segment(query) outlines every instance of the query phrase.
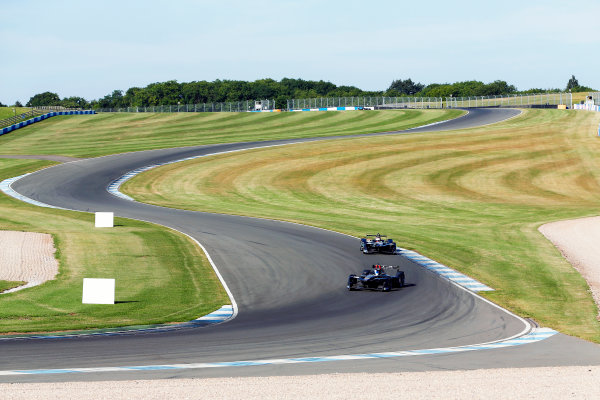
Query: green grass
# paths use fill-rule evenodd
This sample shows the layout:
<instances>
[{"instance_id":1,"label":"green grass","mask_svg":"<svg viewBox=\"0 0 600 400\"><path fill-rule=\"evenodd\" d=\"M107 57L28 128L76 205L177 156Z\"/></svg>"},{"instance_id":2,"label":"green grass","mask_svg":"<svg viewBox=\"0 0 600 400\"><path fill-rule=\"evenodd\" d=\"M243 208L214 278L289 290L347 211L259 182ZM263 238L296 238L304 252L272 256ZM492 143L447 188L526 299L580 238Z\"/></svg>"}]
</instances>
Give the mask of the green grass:
<instances>
[{"instance_id":1,"label":"green grass","mask_svg":"<svg viewBox=\"0 0 600 400\"><path fill-rule=\"evenodd\" d=\"M10 281L0 280L0 293L7 290L20 286L24 285L26 283L22 281Z\"/></svg>"},{"instance_id":2,"label":"green grass","mask_svg":"<svg viewBox=\"0 0 600 400\"><path fill-rule=\"evenodd\" d=\"M0 229L51 233L54 239L61 271L56 279L38 287L0 296L0 333L57 331L186 321L214 310L229 301L204 255L188 238L159 226L128 220L118 220L118 228L94 230L91 214L41 208L26 204L0 194ZM73 156L90 156L154 148L249 140L261 140L314 135L345 134L346 130L358 133L373 130L401 129L460 115L460 111L444 112L401 111L389 113L321 113L287 114L283 117L271 114L111 114L58 117L0 136L0 154L49 154ZM81 305L83 277L116 278L116 305ZM0 180L33 171L52 164L44 161L0 159Z\"/></svg>"},{"instance_id":3,"label":"green grass","mask_svg":"<svg viewBox=\"0 0 600 400\"><path fill-rule=\"evenodd\" d=\"M213 311L229 301L210 265L198 247L188 237L159 226L127 219L116 219L117 226L112 229L94 229L93 214L41 208L26 204L2 194L0 198L0 229L8 230L42 232L52 234L57 249L60 271L56 279L40 286L0 296L0 333L33 332L114 327L131 325L187 321ZM116 305L97 305L81 304L83 277L116 278ZM38 169L50 163L40 161L0 159L0 180ZM13 285L1 281L0 288Z\"/></svg>"},{"instance_id":4,"label":"green grass","mask_svg":"<svg viewBox=\"0 0 600 400\"><path fill-rule=\"evenodd\" d=\"M0 153L9 155L30 154L57 155L79 157L89 157L133 151L206 144L336 135L377 132L403 129L456 117L464 112L457 110L399 110L395 111L373 111L274 113L177 113L170 114L144 113L103 114L74 116L58 116L22 129L0 136Z\"/></svg>"},{"instance_id":5,"label":"green grass","mask_svg":"<svg viewBox=\"0 0 600 400\"><path fill-rule=\"evenodd\" d=\"M6 119L15 116L15 111L14 113L13 109L16 109L16 115L18 115L27 112L31 110L31 108L23 107L0 107L0 120Z\"/></svg>"},{"instance_id":6,"label":"green grass","mask_svg":"<svg viewBox=\"0 0 600 400\"><path fill-rule=\"evenodd\" d=\"M596 137L600 114L585 112L549 110L529 110L521 116L500 124L453 133L432 133L338 140L248 151L198 159L154 169L127 182L122 190L140 201L186 209L256 216L299 222L358 236L371 232L382 232L397 240L400 246L412 249L471 276L495 288L487 297L522 316L533 318L543 325L600 343L600 323L596 318L598 312L584 280L537 230L542 223L598 214L600 207L600 140Z\"/></svg>"},{"instance_id":7,"label":"green grass","mask_svg":"<svg viewBox=\"0 0 600 400\"><path fill-rule=\"evenodd\" d=\"M16 116L20 116L21 114L29 112L31 110L30 108L18 107L15 108L11 107L0 107L0 121L2 121ZM13 121L9 123L7 122L0 122L0 129L10 125L17 123ZM18 122L23 121L32 118L29 116L27 116L17 121ZM15 109L16 113L12 110Z\"/></svg>"}]
</instances>

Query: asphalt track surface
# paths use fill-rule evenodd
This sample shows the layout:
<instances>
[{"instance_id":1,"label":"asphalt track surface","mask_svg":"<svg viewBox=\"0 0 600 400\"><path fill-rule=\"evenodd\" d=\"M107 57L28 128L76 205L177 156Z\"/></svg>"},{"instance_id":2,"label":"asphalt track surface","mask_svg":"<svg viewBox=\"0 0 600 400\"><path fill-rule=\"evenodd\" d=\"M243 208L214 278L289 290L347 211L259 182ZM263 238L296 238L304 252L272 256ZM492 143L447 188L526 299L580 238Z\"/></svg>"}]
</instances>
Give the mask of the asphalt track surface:
<instances>
[{"instance_id":1,"label":"asphalt track surface","mask_svg":"<svg viewBox=\"0 0 600 400\"><path fill-rule=\"evenodd\" d=\"M333 232L301 225L261 219L169 209L125 200L111 195L106 190L108 184L128 172L142 166L200 155L249 148L327 139L320 138L216 145L137 152L69 162L31 174L13 184L14 191L38 201L65 208L86 211L113 211L118 216L154 222L184 232L203 244L226 281L238 305L238 316L231 321L214 326L165 332L48 340L29 339L0 341L0 370L20 370L156 365L325 356L450 347L488 342L510 337L524 331L524 322L400 256L360 254L358 239ZM198 369L1 376L0 382L148 379L181 377L260 376L347 372L385 372L600 364L600 346L560 334L546 340L517 347L449 354L353 361ZM368 291L348 292L345 288L346 277L373 263L400 265L405 272L408 286L390 293ZM404 132L462 129L493 123L515 116L520 111L503 109L478 109L456 120Z\"/></svg>"}]
</instances>

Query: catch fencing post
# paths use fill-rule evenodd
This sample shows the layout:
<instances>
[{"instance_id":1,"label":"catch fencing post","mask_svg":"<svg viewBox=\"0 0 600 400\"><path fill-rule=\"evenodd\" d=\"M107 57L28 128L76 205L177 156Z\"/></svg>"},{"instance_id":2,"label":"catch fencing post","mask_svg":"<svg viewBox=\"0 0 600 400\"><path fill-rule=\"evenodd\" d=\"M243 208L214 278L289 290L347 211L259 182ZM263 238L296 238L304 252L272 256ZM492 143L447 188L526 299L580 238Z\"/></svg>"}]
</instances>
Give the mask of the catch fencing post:
<instances>
[{"instance_id":1,"label":"catch fencing post","mask_svg":"<svg viewBox=\"0 0 600 400\"><path fill-rule=\"evenodd\" d=\"M572 94L570 89L568 95L568 97L564 100L569 103L569 108L571 108L571 110L574 106L572 100Z\"/></svg>"}]
</instances>

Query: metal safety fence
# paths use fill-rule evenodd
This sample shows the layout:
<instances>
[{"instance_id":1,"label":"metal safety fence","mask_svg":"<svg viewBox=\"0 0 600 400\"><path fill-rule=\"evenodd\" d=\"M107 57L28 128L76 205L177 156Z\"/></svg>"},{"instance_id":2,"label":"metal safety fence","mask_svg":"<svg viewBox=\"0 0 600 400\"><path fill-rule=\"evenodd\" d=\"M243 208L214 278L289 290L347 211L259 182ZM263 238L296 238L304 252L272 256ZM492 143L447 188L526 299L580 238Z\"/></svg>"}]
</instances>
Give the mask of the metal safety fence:
<instances>
[{"instance_id":1,"label":"metal safety fence","mask_svg":"<svg viewBox=\"0 0 600 400\"><path fill-rule=\"evenodd\" d=\"M32 118L27 119L5 127L0 127L0 135L2 135L44 120L55 116L68 115L87 115L97 113L93 110L76 110L54 111L47 110L36 116L35 112L31 114Z\"/></svg>"},{"instance_id":2,"label":"metal safety fence","mask_svg":"<svg viewBox=\"0 0 600 400\"><path fill-rule=\"evenodd\" d=\"M600 112L600 92L595 92L593 93L589 93L584 100L577 104L574 104L572 108L582 110L595 111Z\"/></svg>"},{"instance_id":3,"label":"metal safety fence","mask_svg":"<svg viewBox=\"0 0 600 400\"><path fill-rule=\"evenodd\" d=\"M572 109L572 93L561 93L521 94L486 96L456 97L446 97L445 99L438 97L344 97L325 98L291 99L287 101L287 109L315 109L335 107L373 107L377 109L397 109L408 108L419 109L442 108L507 107L548 107L562 105Z\"/></svg>"},{"instance_id":4,"label":"metal safety fence","mask_svg":"<svg viewBox=\"0 0 600 400\"><path fill-rule=\"evenodd\" d=\"M559 93L521 94L486 96L458 97L446 97L446 106L450 108L493 107L548 107L562 105L572 109L572 93L561 92Z\"/></svg>"},{"instance_id":5,"label":"metal safety fence","mask_svg":"<svg viewBox=\"0 0 600 400\"><path fill-rule=\"evenodd\" d=\"M562 105L568 108L573 108L572 94L565 92L559 93L514 94L506 95L459 97L395 97L369 96L339 97L330 97L290 99L284 104L278 104L284 110L330 109L337 107L372 107L376 109L429 109L452 108L505 107L554 107ZM249 100L247 101L212 103L167 105L142 107L102 108L95 111L102 112L147 112L158 113L203 112L243 112L278 111L274 100ZM596 104L600 103L600 93L594 93L597 99Z\"/></svg>"},{"instance_id":6,"label":"metal safety fence","mask_svg":"<svg viewBox=\"0 0 600 400\"><path fill-rule=\"evenodd\" d=\"M393 97L357 96L359 97L335 97L319 98L293 99L287 100L287 110L308 109L318 109L336 107L374 107L380 109L419 108L423 109L430 108L443 108L443 98L427 97L427 98Z\"/></svg>"},{"instance_id":7,"label":"metal safety fence","mask_svg":"<svg viewBox=\"0 0 600 400\"><path fill-rule=\"evenodd\" d=\"M23 113L22 113L6 119L0 120L0 128L2 128L16 124L34 117L42 114L45 112L35 108Z\"/></svg>"},{"instance_id":8,"label":"metal safety fence","mask_svg":"<svg viewBox=\"0 0 600 400\"><path fill-rule=\"evenodd\" d=\"M113 108L99 108L96 112L108 112L141 113L149 112L154 113L170 113L193 112L245 112L273 110L275 107L275 100L253 100L234 102L223 102L213 103L191 104L163 105L158 106Z\"/></svg>"}]
</instances>

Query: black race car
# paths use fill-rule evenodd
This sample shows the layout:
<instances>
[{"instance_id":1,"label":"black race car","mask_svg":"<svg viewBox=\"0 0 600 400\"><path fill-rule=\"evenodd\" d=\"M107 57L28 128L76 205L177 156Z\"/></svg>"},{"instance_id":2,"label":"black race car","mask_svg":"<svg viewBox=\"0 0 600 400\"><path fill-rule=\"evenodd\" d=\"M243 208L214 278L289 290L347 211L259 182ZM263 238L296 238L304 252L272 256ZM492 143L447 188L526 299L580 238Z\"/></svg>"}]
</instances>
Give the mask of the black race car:
<instances>
[{"instance_id":1,"label":"black race car","mask_svg":"<svg viewBox=\"0 0 600 400\"><path fill-rule=\"evenodd\" d=\"M402 288L405 284L405 276L404 272L399 270L400 266L393 266L373 265L371 269L365 269L360 276L353 274L348 277L347 289L351 291L353 290L370 289L376 290L380 288L384 291L390 291L394 288ZM395 276L392 276L387 274L385 270L396 270Z\"/></svg>"},{"instance_id":2,"label":"black race car","mask_svg":"<svg viewBox=\"0 0 600 400\"><path fill-rule=\"evenodd\" d=\"M387 236L378 233L375 235L367 235L361 239L360 251L366 254L378 253L389 254L395 254L396 250L396 243L392 239L388 239Z\"/></svg>"}]
</instances>

